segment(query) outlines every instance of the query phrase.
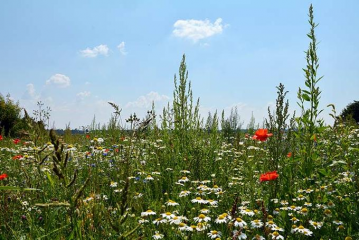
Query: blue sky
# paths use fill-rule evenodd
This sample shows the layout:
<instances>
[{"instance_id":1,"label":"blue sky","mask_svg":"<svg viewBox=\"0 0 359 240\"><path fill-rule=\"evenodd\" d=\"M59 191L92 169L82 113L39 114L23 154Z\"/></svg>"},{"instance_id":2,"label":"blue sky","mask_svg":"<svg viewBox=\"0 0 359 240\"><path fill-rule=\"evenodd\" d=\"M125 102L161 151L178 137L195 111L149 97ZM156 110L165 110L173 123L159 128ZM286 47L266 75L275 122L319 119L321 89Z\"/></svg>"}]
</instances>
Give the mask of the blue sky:
<instances>
[{"instance_id":1,"label":"blue sky","mask_svg":"<svg viewBox=\"0 0 359 240\"><path fill-rule=\"evenodd\" d=\"M55 122L55 128L63 128L69 123L72 128L90 124L95 114L97 122L105 123L109 120L112 110L107 101L116 102L123 110L123 120L133 112L143 117L153 100L158 110L171 101L174 87L173 76L177 73L182 54L186 54L188 70L195 98L200 97L201 113L205 119L208 112L225 110L227 114L232 106L237 106L242 120L247 124L253 111L257 123L267 116L267 107L275 104L277 86L280 82L285 85L292 110L296 109L296 95L299 87L304 87L304 77L302 69L305 65L305 54L309 41L306 35L309 30L307 13L311 2L314 7L315 21L320 24L315 33L319 41L320 75L325 75L319 86L322 90L321 107L326 109L327 104L334 103L339 113L348 103L358 99L359 79L359 30L359 1L263 1L88 1L76 1L15 0L0 2L0 94L10 93L11 97L31 112L36 108L37 100L52 108L51 123ZM331 122L327 109L322 116L327 122Z\"/></svg>"}]
</instances>

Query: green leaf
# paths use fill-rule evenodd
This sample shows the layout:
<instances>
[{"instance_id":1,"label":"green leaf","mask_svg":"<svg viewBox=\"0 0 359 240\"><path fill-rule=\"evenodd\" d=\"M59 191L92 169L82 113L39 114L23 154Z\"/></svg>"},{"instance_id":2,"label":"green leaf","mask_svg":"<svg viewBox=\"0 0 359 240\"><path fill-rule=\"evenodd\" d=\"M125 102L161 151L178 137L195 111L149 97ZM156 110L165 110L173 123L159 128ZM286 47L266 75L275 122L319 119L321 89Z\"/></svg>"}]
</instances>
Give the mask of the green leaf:
<instances>
[{"instance_id":1,"label":"green leaf","mask_svg":"<svg viewBox=\"0 0 359 240\"><path fill-rule=\"evenodd\" d=\"M0 186L0 190L5 190L20 191L41 191L41 189L29 188L18 187L12 186Z\"/></svg>"},{"instance_id":2,"label":"green leaf","mask_svg":"<svg viewBox=\"0 0 359 240\"><path fill-rule=\"evenodd\" d=\"M48 172L45 172L46 175L52 187L54 187L54 182L51 176Z\"/></svg>"},{"instance_id":3,"label":"green leaf","mask_svg":"<svg viewBox=\"0 0 359 240\"><path fill-rule=\"evenodd\" d=\"M35 206L42 207L70 207L71 205L67 202L54 202L52 203L36 203Z\"/></svg>"},{"instance_id":4,"label":"green leaf","mask_svg":"<svg viewBox=\"0 0 359 240\"><path fill-rule=\"evenodd\" d=\"M318 172L321 176L328 176L329 174L330 173L325 170L327 169L319 169Z\"/></svg>"},{"instance_id":5,"label":"green leaf","mask_svg":"<svg viewBox=\"0 0 359 240\"><path fill-rule=\"evenodd\" d=\"M310 99L309 95L305 94L302 94L302 98L306 101L310 101Z\"/></svg>"},{"instance_id":6,"label":"green leaf","mask_svg":"<svg viewBox=\"0 0 359 240\"><path fill-rule=\"evenodd\" d=\"M302 92L308 95L310 95L310 92L307 90L302 90Z\"/></svg>"}]
</instances>

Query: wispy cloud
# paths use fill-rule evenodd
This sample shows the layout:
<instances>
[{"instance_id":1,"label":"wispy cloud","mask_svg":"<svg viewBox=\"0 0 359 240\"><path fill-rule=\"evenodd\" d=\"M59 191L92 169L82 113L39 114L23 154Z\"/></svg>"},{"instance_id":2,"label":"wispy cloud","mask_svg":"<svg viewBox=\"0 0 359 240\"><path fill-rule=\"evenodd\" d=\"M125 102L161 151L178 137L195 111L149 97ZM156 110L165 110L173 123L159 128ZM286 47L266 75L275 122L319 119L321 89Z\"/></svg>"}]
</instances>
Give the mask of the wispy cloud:
<instances>
[{"instance_id":1,"label":"wispy cloud","mask_svg":"<svg viewBox=\"0 0 359 240\"><path fill-rule=\"evenodd\" d=\"M40 97L39 96L36 92L36 90L34 84L30 83L26 85L26 90L22 97L23 100L36 100Z\"/></svg>"},{"instance_id":2,"label":"wispy cloud","mask_svg":"<svg viewBox=\"0 0 359 240\"><path fill-rule=\"evenodd\" d=\"M56 74L52 76L47 80L46 81L46 85L54 85L61 88L69 87L71 83L71 81L69 77L65 75L61 74Z\"/></svg>"},{"instance_id":3,"label":"wispy cloud","mask_svg":"<svg viewBox=\"0 0 359 240\"><path fill-rule=\"evenodd\" d=\"M123 40L117 47L122 55L127 55L127 53L125 49L125 43Z\"/></svg>"},{"instance_id":4,"label":"wispy cloud","mask_svg":"<svg viewBox=\"0 0 359 240\"><path fill-rule=\"evenodd\" d=\"M82 91L84 92L80 92L76 94L76 95L78 99L79 100L83 100L87 97L91 96L91 92L87 91Z\"/></svg>"},{"instance_id":5,"label":"wispy cloud","mask_svg":"<svg viewBox=\"0 0 359 240\"><path fill-rule=\"evenodd\" d=\"M196 20L192 19L188 20L177 20L174 25L174 29L173 32L174 36L182 38L186 38L192 40L193 42L197 42L199 40L204 39L223 32L223 30L226 26L227 25L222 25L222 20L223 19L219 18L213 23L211 23L208 19L204 20Z\"/></svg>"},{"instance_id":6,"label":"wispy cloud","mask_svg":"<svg viewBox=\"0 0 359 240\"><path fill-rule=\"evenodd\" d=\"M98 56L99 55L109 56L108 55L109 48L105 45L101 44L101 45L95 47L91 49L89 48L84 49L86 50L81 50L80 52L83 57L93 58Z\"/></svg>"},{"instance_id":7,"label":"wispy cloud","mask_svg":"<svg viewBox=\"0 0 359 240\"><path fill-rule=\"evenodd\" d=\"M137 100L132 102L128 102L125 107L128 108L133 108L131 107L138 108L147 108L151 107L153 101L154 103L158 102L167 101L171 98L167 97L169 96L163 95L158 94L160 93L154 92L153 91L143 96L140 96Z\"/></svg>"}]
</instances>

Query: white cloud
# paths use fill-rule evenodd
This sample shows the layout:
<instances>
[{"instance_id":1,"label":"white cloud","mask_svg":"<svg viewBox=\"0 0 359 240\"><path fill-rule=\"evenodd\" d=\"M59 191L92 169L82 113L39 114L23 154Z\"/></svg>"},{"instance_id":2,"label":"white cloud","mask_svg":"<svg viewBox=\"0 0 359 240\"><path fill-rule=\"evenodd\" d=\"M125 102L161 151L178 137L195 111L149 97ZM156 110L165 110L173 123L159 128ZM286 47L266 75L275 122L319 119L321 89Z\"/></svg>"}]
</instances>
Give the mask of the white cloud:
<instances>
[{"instance_id":1,"label":"white cloud","mask_svg":"<svg viewBox=\"0 0 359 240\"><path fill-rule=\"evenodd\" d=\"M90 96L91 94L91 92L87 91L82 91L84 92L80 92L76 94L77 97L82 100L85 99L85 98Z\"/></svg>"},{"instance_id":2,"label":"white cloud","mask_svg":"<svg viewBox=\"0 0 359 240\"><path fill-rule=\"evenodd\" d=\"M210 44L208 43L204 43L202 44L201 42L200 46L205 48L210 46Z\"/></svg>"},{"instance_id":3,"label":"white cloud","mask_svg":"<svg viewBox=\"0 0 359 240\"><path fill-rule=\"evenodd\" d=\"M177 20L174 25L174 28L173 33L176 37L185 38L192 40L195 42L199 41L198 40L210 37L214 35L222 33L223 29L226 26L222 25L222 20L223 19L219 18L213 23L211 23L208 19L204 20L196 20L192 19L188 20Z\"/></svg>"},{"instance_id":4,"label":"white cloud","mask_svg":"<svg viewBox=\"0 0 359 240\"><path fill-rule=\"evenodd\" d=\"M167 97L169 96L163 95L158 94L160 93L154 92L153 91L144 96L140 96L137 100L132 102L128 102L125 107L128 108L134 107L137 108L148 108L152 106L152 102L156 102L167 101L171 98Z\"/></svg>"},{"instance_id":5,"label":"white cloud","mask_svg":"<svg viewBox=\"0 0 359 240\"><path fill-rule=\"evenodd\" d=\"M35 96L35 91L36 93L34 85L31 83L29 84L27 84L27 92L30 97L34 98Z\"/></svg>"},{"instance_id":6,"label":"white cloud","mask_svg":"<svg viewBox=\"0 0 359 240\"><path fill-rule=\"evenodd\" d=\"M108 49L107 45L102 45L102 44L100 45L95 47L91 49L89 48L84 49L86 50L81 50L80 52L83 57L93 58L99 56L97 55L102 55L106 56L108 55L109 47Z\"/></svg>"},{"instance_id":7,"label":"white cloud","mask_svg":"<svg viewBox=\"0 0 359 240\"><path fill-rule=\"evenodd\" d=\"M71 81L69 77L65 75L61 74L56 74L52 76L46 81L46 85L55 85L61 88L64 88L70 86Z\"/></svg>"},{"instance_id":8,"label":"white cloud","mask_svg":"<svg viewBox=\"0 0 359 240\"><path fill-rule=\"evenodd\" d=\"M26 85L26 90L23 95L22 98L24 100L30 100L30 101L34 100L34 101L38 100L40 96L36 94L36 90L34 84L30 83Z\"/></svg>"},{"instance_id":9,"label":"white cloud","mask_svg":"<svg viewBox=\"0 0 359 240\"><path fill-rule=\"evenodd\" d=\"M127 53L125 49L125 42L124 41L120 43L117 47L122 55L127 55Z\"/></svg>"}]
</instances>

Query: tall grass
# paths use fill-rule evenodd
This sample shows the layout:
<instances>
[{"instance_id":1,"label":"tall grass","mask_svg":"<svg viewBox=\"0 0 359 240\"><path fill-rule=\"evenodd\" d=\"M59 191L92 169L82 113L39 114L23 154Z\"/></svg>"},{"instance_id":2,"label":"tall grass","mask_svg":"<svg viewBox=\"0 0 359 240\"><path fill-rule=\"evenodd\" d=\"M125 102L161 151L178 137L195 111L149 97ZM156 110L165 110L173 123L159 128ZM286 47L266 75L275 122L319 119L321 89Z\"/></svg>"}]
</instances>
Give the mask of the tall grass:
<instances>
[{"instance_id":1,"label":"tall grass","mask_svg":"<svg viewBox=\"0 0 359 240\"><path fill-rule=\"evenodd\" d=\"M173 102L168 104L158 116L153 107L142 121L134 114L124 120L129 128L125 128L121 120L121 111L116 104L110 103L115 111L107 126L100 127L94 118L88 134L74 135L68 132L63 136L57 136L53 130L46 134L38 131L35 125L30 124L33 134L19 142L5 137L0 140L0 239L201 239L359 239L358 207L359 181L359 130L357 125L338 124L334 127L326 126L320 117L319 102L320 97L318 71L318 62L313 11L312 5L309 10L310 44L306 53L305 88L298 91L298 102L301 112L295 116L289 114L289 106L284 85L279 84L275 109L268 109L268 118L264 124L268 132L256 130L254 117L248 129L243 131L238 111L234 108L228 118L210 113L205 122L199 114L199 100L194 102L184 55L180 64L179 73L174 79Z\"/></svg>"}]
</instances>

